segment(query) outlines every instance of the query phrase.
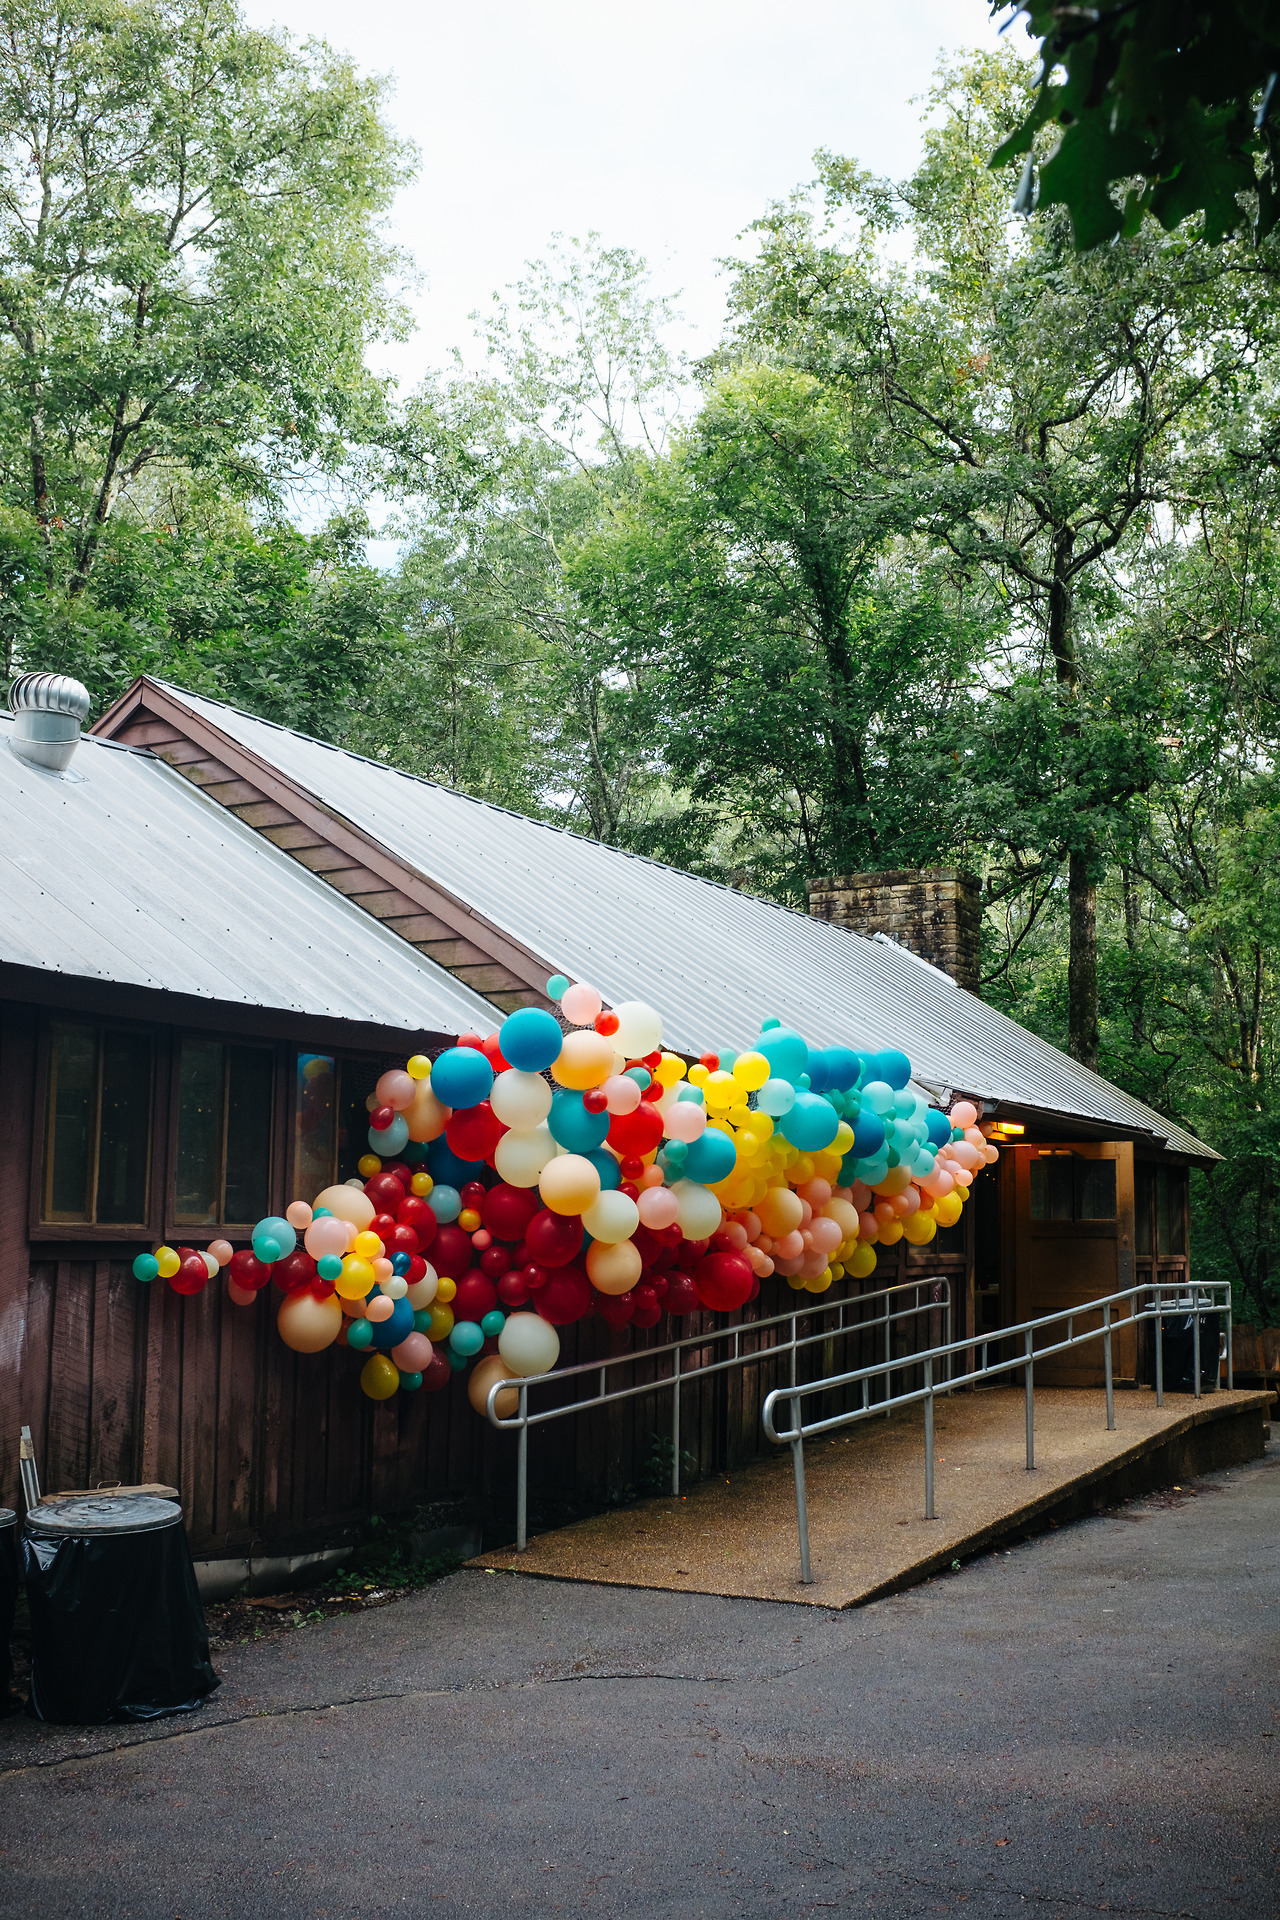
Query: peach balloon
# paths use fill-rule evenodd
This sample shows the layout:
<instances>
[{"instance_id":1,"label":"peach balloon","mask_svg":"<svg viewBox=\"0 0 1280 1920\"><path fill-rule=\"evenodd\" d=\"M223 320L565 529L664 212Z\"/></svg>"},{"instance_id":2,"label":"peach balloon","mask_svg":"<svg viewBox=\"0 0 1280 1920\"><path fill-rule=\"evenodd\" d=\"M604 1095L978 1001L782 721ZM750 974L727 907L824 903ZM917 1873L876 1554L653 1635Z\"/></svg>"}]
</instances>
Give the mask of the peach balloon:
<instances>
[{"instance_id":1,"label":"peach balloon","mask_svg":"<svg viewBox=\"0 0 1280 1920\"><path fill-rule=\"evenodd\" d=\"M582 1027L590 1025L601 1011L603 1004L602 997L595 989L584 983L573 983L561 996L559 1004L566 1019L576 1026Z\"/></svg>"},{"instance_id":2,"label":"peach balloon","mask_svg":"<svg viewBox=\"0 0 1280 1920\"><path fill-rule=\"evenodd\" d=\"M351 1222L333 1217L325 1217L317 1220L313 1219L304 1234L304 1248L313 1259L319 1259L328 1255L340 1257L347 1251L351 1236Z\"/></svg>"},{"instance_id":3,"label":"peach balloon","mask_svg":"<svg viewBox=\"0 0 1280 1920\"><path fill-rule=\"evenodd\" d=\"M978 1118L978 1112L976 1107L971 1101L959 1101L953 1105L948 1116L953 1127L966 1128L975 1124Z\"/></svg>"},{"instance_id":4,"label":"peach balloon","mask_svg":"<svg viewBox=\"0 0 1280 1920\"><path fill-rule=\"evenodd\" d=\"M430 1079L414 1080L415 1090L412 1101L401 1113L408 1126L410 1139L417 1143L425 1143L441 1136L452 1110L437 1099L431 1090Z\"/></svg>"},{"instance_id":5,"label":"peach balloon","mask_svg":"<svg viewBox=\"0 0 1280 1920\"><path fill-rule=\"evenodd\" d=\"M823 1216L835 1220L841 1229L843 1239L852 1239L857 1236L859 1228L859 1216L858 1211L847 1198L831 1198L822 1210Z\"/></svg>"},{"instance_id":6,"label":"peach balloon","mask_svg":"<svg viewBox=\"0 0 1280 1920\"><path fill-rule=\"evenodd\" d=\"M640 1279L642 1268L641 1254L632 1241L626 1240L615 1243L594 1242L588 1250L585 1263L588 1276L592 1284L599 1292L611 1295L620 1295L631 1290Z\"/></svg>"},{"instance_id":7,"label":"peach balloon","mask_svg":"<svg viewBox=\"0 0 1280 1920\"><path fill-rule=\"evenodd\" d=\"M394 1270L391 1260L385 1257L377 1257L372 1262L375 1280L380 1284L393 1278Z\"/></svg>"},{"instance_id":8,"label":"peach balloon","mask_svg":"<svg viewBox=\"0 0 1280 1920\"><path fill-rule=\"evenodd\" d=\"M788 1188L775 1186L770 1188L756 1206L756 1211L765 1230L776 1238L799 1228L803 1219L803 1204L797 1195Z\"/></svg>"},{"instance_id":9,"label":"peach balloon","mask_svg":"<svg viewBox=\"0 0 1280 1920\"><path fill-rule=\"evenodd\" d=\"M316 1213L323 1208L339 1219L348 1222L360 1231L368 1228L375 1215L374 1205L360 1186L353 1187L341 1184L328 1187L318 1195L314 1204Z\"/></svg>"},{"instance_id":10,"label":"peach balloon","mask_svg":"<svg viewBox=\"0 0 1280 1920\"><path fill-rule=\"evenodd\" d=\"M828 1181L815 1177L797 1189L802 1200L809 1203L816 1212L822 1210L832 1197L832 1188Z\"/></svg>"},{"instance_id":11,"label":"peach balloon","mask_svg":"<svg viewBox=\"0 0 1280 1920\"><path fill-rule=\"evenodd\" d=\"M606 1096L609 1112L614 1115L624 1115L634 1112L639 1105L642 1097L642 1091L637 1081L624 1074L612 1075L603 1082L601 1090Z\"/></svg>"},{"instance_id":12,"label":"peach balloon","mask_svg":"<svg viewBox=\"0 0 1280 1920\"><path fill-rule=\"evenodd\" d=\"M310 1225L312 1218L312 1207L304 1201L294 1201L285 1209L285 1220L299 1232L303 1232Z\"/></svg>"},{"instance_id":13,"label":"peach balloon","mask_svg":"<svg viewBox=\"0 0 1280 1920\"><path fill-rule=\"evenodd\" d=\"M858 1236L861 1241L868 1242L875 1242L878 1237L880 1229L880 1223L875 1213L868 1211L863 1211L859 1216Z\"/></svg>"},{"instance_id":14,"label":"peach balloon","mask_svg":"<svg viewBox=\"0 0 1280 1920\"><path fill-rule=\"evenodd\" d=\"M379 1105L389 1106L399 1112L408 1109L416 1098L418 1084L406 1071L393 1069L383 1073L376 1083L376 1093Z\"/></svg>"},{"instance_id":15,"label":"peach balloon","mask_svg":"<svg viewBox=\"0 0 1280 1920\"><path fill-rule=\"evenodd\" d=\"M378 1294L366 1302L365 1315L371 1322L378 1323L390 1319L395 1310L395 1303L385 1294Z\"/></svg>"},{"instance_id":16,"label":"peach balloon","mask_svg":"<svg viewBox=\"0 0 1280 1920\"><path fill-rule=\"evenodd\" d=\"M566 1034L561 1051L551 1068L552 1077L564 1088L581 1091L601 1084L613 1074L615 1057L613 1042L590 1027Z\"/></svg>"},{"instance_id":17,"label":"peach balloon","mask_svg":"<svg viewBox=\"0 0 1280 1920\"><path fill-rule=\"evenodd\" d=\"M646 1167L637 1184L643 1189L663 1186L665 1179L664 1170L660 1167L652 1164Z\"/></svg>"},{"instance_id":18,"label":"peach balloon","mask_svg":"<svg viewBox=\"0 0 1280 1920\"><path fill-rule=\"evenodd\" d=\"M391 1349L391 1358L402 1371L409 1373L423 1371L430 1365L433 1355L432 1343L425 1334L415 1331L408 1334L403 1341Z\"/></svg>"},{"instance_id":19,"label":"peach balloon","mask_svg":"<svg viewBox=\"0 0 1280 1920\"><path fill-rule=\"evenodd\" d=\"M234 1250L230 1242L223 1239L217 1239L211 1242L208 1250L221 1268L228 1265L233 1257Z\"/></svg>"},{"instance_id":20,"label":"peach balloon","mask_svg":"<svg viewBox=\"0 0 1280 1920\"><path fill-rule=\"evenodd\" d=\"M539 1176L538 1187L545 1206L552 1211L566 1216L583 1214L601 1194L600 1173L592 1162L580 1155L562 1154L550 1161Z\"/></svg>"},{"instance_id":21,"label":"peach balloon","mask_svg":"<svg viewBox=\"0 0 1280 1920\"><path fill-rule=\"evenodd\" d=\"M679 1209L677 1198L668 1187L655 1185L642 1188L637 1204L640 1222L651 1230L660 1231L676 1223Z\"/></svg>"},{"instance_id":22,"label":"peach balloon","mask_svg":"<svg viewBox=\"0 0 1280 1920\"><path fill-rule=\"evenodd\" d=\"M814 1219L810 1230L814 1247L825 1252L829 1255L834 1253L846 1237L843 1229L836 1221L820 1214Z\"/></svg>"},{"instance_id":23,"label":"peach balloon","mask_svg":"<svg viewBox=\"0 0 1280 1920\"><path fill-rule=\"evenodd\" d=\"M468 1398L473 1409L482 1416L487 1415L487 1401L489 1392L496 1383L506 1380L515 1380L519 1378L497 1353L483 1357L472 1370L467 1383ZM495 1410L499 1418L507 1418L518 1411L519 1397L516 1389L497 1394L495 1402Z\"/></svg>"},{"instance_id":24,"label":"peach balloon","mask_svg":"<svg viewBox=\"0 0 1280 1920\"><path fill-rule=\"evenodd\" d=\"M332 1295L320 1301L308 1287L285 1296L277 1314L277 1329L284 1343L297 1352L310 1353L322 1351L336 1340L343 1326L343 1314L338 1300Z\"/></svg>"},{"instance_id":25,"label":"peach balloon","mask_svg":"<svg viewBox=\"0 0 1280 1920\"><path fill-rule=\"evenodd\" d=\"M663 1114L664 1130L667 1137L690 1144L701 1137L705 1130L707 1122L706 1112L702 1104L692 1101L673 1100Z\"/></svg>"},{"instance_id":26,"label":"peach balloon","mask_svg":"<svg viewBox=\"0 0 1280 1920\"><path fill-rule=\"evenodd\" d=\"M364 1296L353 1298L337 1294L344 1315L350 1319L367 1318L366 1303Z\"/></svg>"},{"instance_id":27,"label":"peach balloon","mask_svg":"<svg viewBox=\"0 0 1280 1920\"><path fill-rule=\"evenodd\" d=\"M802 1257L805 1251L804 1241L801 1233L797 1228L776 1238L774 1246L775 1255L787 1260L798 1259Z\"/></svg>"},{"instance_id":28,"label":"peach balloon","mask_svg":"<svg viewBox=\"0 0 1280 1920\"><path fill-rule=\"evenodd\" d=\"M257 1290L244 1290L233 1281L229 1281L227 1290L228 1296L236 1306L244 1306L251 1305L258 1297Z\"/></svg>"}]
</instances>

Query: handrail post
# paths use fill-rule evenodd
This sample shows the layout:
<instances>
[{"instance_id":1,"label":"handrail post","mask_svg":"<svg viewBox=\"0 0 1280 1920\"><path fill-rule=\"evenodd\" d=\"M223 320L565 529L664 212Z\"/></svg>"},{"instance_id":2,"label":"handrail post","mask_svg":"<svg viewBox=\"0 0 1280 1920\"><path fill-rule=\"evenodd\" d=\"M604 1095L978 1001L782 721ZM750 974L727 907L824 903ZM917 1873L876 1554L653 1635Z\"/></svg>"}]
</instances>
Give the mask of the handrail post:
<instances>
[{"instance_id":1,"label":"handrail post","mask_svg":"<svg viewBox=\"0 0 1280 1920\"><path fill-rule=\"evenodd\" d=\"M891 1380L890 1364L892 1356L891 1349L891 1331L892 1317L890 1303L886 1295L884 1314L884 1358L886 1370L883 1375L883 1398L885 1405L885 1418L889 1417L890 1411L889 1403Z\"/></svg>"},{"instance_id":2,"label":"handrail post","mask_svg":"<svg viewBox=\"0 0 1280 1920\"><path fill-rule=\"evenodd\" d=\"M1107 1427L1107 1431L1115 1431L1115 1425L1111 1321L1111 1308L1109 1303L1103 1306L1104 1334L1104 1351Z\"/></svg>"},{"instance_id":3,"label":"handrail post","mask_svg":"<svg viewBox=\"0 0 1280 1920\"><path fill-rule=\"evenodd\" d=\"M1025 1389L1026 1467L1029 1472L1035 1468L1034 1435L1034 1389L1033 1332L1029 1327L1024 1338L1026 1361L1024 1373Z\"/></svg>"},{"instance_id":4,"label":"handrail post","mask_svg":"<svg viewBox=\"0 0 1280 1920\"><path fill-rule=\"evenodd\" d=\"M528 1449L527 1386L522 1382L519 1391L519 1403L520 1429L518 1443L517 1500L517 1551L524 1552L527 1547L527 1505Z\"/></svg>"},{"instance_id":5,"label":"handrail post","mask_svg":"<svg viewBox=\"0 0 1280 1920\"><path fill-rule=\"evenodd\" d=\"M800 1426L797 1404L794 1398L791 1403L793 1421L798 1425L791 1442L794 1470L802 1584L812 1584L808 1522L803 1451L803 1436Z\"/></svg>"},{"instance_id":6,"label":"handrail post","mask_svg":"<svg viewBox=\"0 0 1280 1920\"><path fill-rule=\"evenodd\" d=\"M1164 1404L1163 1353L1163 1289L1158 1281L1155 1285L1155 1365L1156 1403L1158 1408L1162 1408Z\"/></svg>"},{"instance_id":7,"label":"handrail post","mask_svg":"<svg viewBox=\"0 0 1280 1920\"><path fill-rule=\"evenodd\" d=\"M926 1395L924 1405L925 1433L925 1519L932 1521L935 1517L934 1464L934 1398L932 1388L933 1367L931 1357L924 1360L924 1383Z\"/></svg>"},{"instance_id":8,"label":"handrail post","mask_svg":"<svg viewBox=\"0 0 1280 1920\"><path fill-rule=\"evenodd\" d=\"M671 1489L673 1497L678 1497L680 1484L681 1404L680 1351L678 1345L674 1351L672 1438L673 1455L672 1462Z\"/></svg>"},{"instance_id":9,"label":"handrail post","mask_svg":"<svg viewBox=\"0 0 1280 1920\"><path fill-rule=\"evenodd\" d=\"M1201 1396L1202 1389L1201 1374L1201 1334L1200 1293L1198 1287L1193 1287L1191 1298L1193 1329L1194 1397L1198 1400Z\"/></svg>"},{"instance_id":10,"label":"handrail post","mask_svg":"<svg viewBox=\"0 0 1280 1920\"><path fill-rule=\"evenodd\" d=\"M1226 1295L1226 1326L1227 1348L1226 1356L1227 1368L1227 1387L1229 1391L1234 1389L1233 1368L1233 1333L1232 1300L1231 1292L1229 1286Z\"/></svg>"}]
</instances>

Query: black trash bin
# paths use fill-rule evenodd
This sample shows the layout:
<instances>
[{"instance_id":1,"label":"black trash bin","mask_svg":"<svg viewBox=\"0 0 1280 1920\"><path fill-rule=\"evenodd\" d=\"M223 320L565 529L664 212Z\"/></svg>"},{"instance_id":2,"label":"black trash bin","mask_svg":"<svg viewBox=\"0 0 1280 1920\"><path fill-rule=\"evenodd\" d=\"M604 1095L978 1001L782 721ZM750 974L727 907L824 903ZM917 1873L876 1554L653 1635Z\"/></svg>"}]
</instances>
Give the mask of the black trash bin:
<instances>
[{"instance_id":1,"label":"black trash bin","mask_svg":"<svg viewBox=\"0 0 1280 1920\"><path fill-rule=\"evenodd\" d=\"M1222 1330L1220 1313L1208 1310L1208 1295L1187 1295L1165 1302L1162 1329L1163 1386L1166 1392L1194 1393L1196 1389L1195 1372L1195 1323L1198 1316L1200 1326L1200 1356L1201 1394L1215 1390L1219 1387Z\"/></svg>"},{"instance_id":2,"label":"black trash bin","mask_svg":"<svg viewBox=\"0 0 1280 1920\"><path fill-rule=\"evenodd\" d=\"M151 1495L127 1494L73 1498L42 1505L28 1513L22 1547L31 1623L32 1665L29 1712L44 1721L78 1724L144 1720L197 1708L219 1683L210 1663L207 1630L179 1505Z\"/></svg>"},{"instance_id":3,"label":"black trash bin","mask_svg":"<svg viewBox=\"0 0 1280 1920\"><path fill-rule=\"evenodd\" d=\"M16 1602L20 1584L17 1526L17 1516L13 1510L0 1507L0 1715L9 1708L12 1676L11 1639Z\"/></svg>"}]
</instances>

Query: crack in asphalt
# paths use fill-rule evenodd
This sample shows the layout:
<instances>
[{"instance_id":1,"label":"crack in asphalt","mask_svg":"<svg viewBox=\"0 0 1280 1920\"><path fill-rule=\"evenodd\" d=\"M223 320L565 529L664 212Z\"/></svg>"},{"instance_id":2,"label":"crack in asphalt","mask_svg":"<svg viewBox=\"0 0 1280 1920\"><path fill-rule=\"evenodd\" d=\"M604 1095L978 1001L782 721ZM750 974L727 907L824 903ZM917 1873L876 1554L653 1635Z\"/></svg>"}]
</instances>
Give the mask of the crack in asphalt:
<instances>
[{"instance_id":1,"label":"crack in asphalt","mask_svg":"<svg viewBox=\"0 0 1280 1920\"><path fill-rule=\"evenodd\" d=\"M1049 1894L1036 1891L1024 1892L1016 1888L971 1885L963 1886L909 1874L899 1869L893 1869L893 1876L905 1884L939 1894L947 1894L954 1898L962 1896L967 1900L1000 1898L1028 1904L1056 1905L1090 1912L1111 1913L1139 1920L1148 1915L1153 1920L1199 1920L1192 1909L1170 1909L1093 1901L1069 1894Z\"/></svg>"}]
</instances>

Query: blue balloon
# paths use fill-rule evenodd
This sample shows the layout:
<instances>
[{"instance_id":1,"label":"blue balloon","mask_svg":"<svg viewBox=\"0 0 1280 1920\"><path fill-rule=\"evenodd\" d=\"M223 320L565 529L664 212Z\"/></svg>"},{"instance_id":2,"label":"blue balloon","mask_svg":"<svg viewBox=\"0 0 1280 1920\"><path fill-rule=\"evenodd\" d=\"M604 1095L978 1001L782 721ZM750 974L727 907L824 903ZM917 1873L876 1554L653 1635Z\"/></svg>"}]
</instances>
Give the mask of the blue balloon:
<instances>
[{"instance_id":1,"label":"blue balloon","mask_svg":"<svg viewBox=\"0 0 1280 1920\"><path fill-rule=\"evenodd\" d=\"M493 1069L486 1056L475 1047L454 1047L441 1054L431 1066L431 1088L437 1099L453 1109L469 1108L488 1098L494 1077Z\"/></svg>"},{"instance_id":2,"label":"blue balloon","mask_svg":"<svg viewBox=\"0 0 1280 1920\"><path fill-rule=\"evenodd\" d=\"M443 1184L458 1189L472 1181L483 1177L484 1161L463 1161L450 1149L443 1135L428 1144L427 1167L437 1186Z\"/></svg>"},{"instance_id":3,"label":"blue balloon","mask_svg":"<svg viewBox=\"0 0 1280 1920\"><path fill-rule=\"evenodd\" d=\"M516 1010L504 1021L499 1031L499 1045L502 1055L513 1068L528 1072L539 1072L551 1065L562 1050L564 1036L559 1023L551 1013L540 1008L527 1007ZM433 1067L431 1084L436 1088L435 1071Z\"/></svg>"},{"instance_id":4,"label":"blue balloon","mask_svg":"<svg viewBox=\"0 0 1280 1920\"><path fill-rule=\"evenodd\" d=\"M885 1130L883 1122L879 1116L870 1110L860 1112L853 1123L854 1129L853 1154L859 1158L868 1158L879 1151L885 1139Z\"/></svg>"},{"instance_id":5,"label":"blue balloon","mask_svg":"<svg viewBox=\"0 0 1280 1920\"><path fill-rule=\"evenodd\" d=\"M785 1079L795 1084L807 1070L809 1051L807 1044L801 1035L781 1025L763 1031L755 1048L769 1060L772 1076Z\"/></svg>"},{"instance_id":6,"label":"blue balloon","mask_svg":"<svg viewBox=\"0 0 1280 1920\"><path fill-rule=\"evenodd\" d=\"M795 1103L777 1122L779 1129L791 1143L804 1152L816 1151L830 1145L835 1138L840 1123L833 1107L819 1095L806 1091L797 1094Z\"/></svg>"},{"instance_id":7,"label":"blue balloon","mask_svg":"<svg viewBox=\"0 0 1280 1920\"><path fill-rule=\"evenodd\" d=\"M581 1092L558 1091L554 1094L547 1122L552 1138L569 1152L584 1155L601 1146L607 1134L611 1118L607 1110L598 1114L588 1112L584 1105Z\"/></svg>"},{"instance_id":8,"label":"blue balloon","mask_svg":"<svg viewBox=\"0 0 1280 1920\"><path fill-rule=\"evenodd\" d=\"M371 1344L375 1350L385 1352L398 1345L413 1329L414 1310L407 1298L403 1297L393 1303L393 1311L388 1318L375 1322L364 1322L372 1327Z\"/></svg>"},{"instance_id":9,"label":"blue balloon","mask_svg":"<svg viewBox=\"0 0 1280 1920\"><path fill-rule=\"evenodd\" d=\"M868 1079L877 1079L885 1082L896 1091L904 1089L911 1078L911 1064L907 1055L899 1049L883 1049L872 1057L868 1066Z\"/></svg>"},{"instance_id":10,"label":"blue balloon","mask_svg":"<svg viewBox=\"0 0 1280 1920\"><path fill-rule=\"evenodd\" d=\"M440 1224L448 1224L456 1221L461 1210L461 1195L457 1188L449 1184L436 1182L430 1197L431 1208Z\"/></svg>"},{"instance_id":11,"label":"blue balloon","mask_svg":"<svg viewBox=\"0 0 1280 1920\"><path fill-rule=\"evenodd\" d=\"M816 1093L824 1093L831 1083L828 1059L825 1049L809 1049L806 1073L810 1090Z\"/></svg>"},{"instance_id":12,"label":"blue balloon","mask_svg":"<svg viewBox=\"0 0 1280 1920\"><path fill-rule=\"evenodd\" d=\"M411 1263L410 1255L403 1252L396 1252L391 1257L391 1263L394 1273L402 1277L408 1274Z\"/></svg>"},{"instance_id":13,"label":"blue balloon","mask_svg":"<svg viewBox=\"0 0 1280 1920\"><path fill-rule=\"evenodd\" d=\"M370 1149L384 1159L395 1159L408 1143L408 1124L403 1115L397 1112L388 1126L381 1130L371 1127L366 1131Z\"/></svg>"},{"instance_id":14,"label":"blue balloon","mask_svg":"<svg viewBox=\"0 0 1280 1920\"><path fill-rule=\"evenodd\" d=\"M600 1175L602 1191L617 1190L621 1183L621 1174L618 1160L605 1147L597 1147L584 1155L597 1169Z\"/></svg>"},{"instance_id":15,"label":"blue balloon","mask_svg":"<svg viewBox=\"0 0 1280 1920\"><path fill-rule=\"evenodd\" d=\"M732 1138L713 1127L708 1127L700 1137L689 1145L683 1168L684 1176L705 1185L713 1184L727 1177L736 1164L736 1147Z\"/></svg>"},{"instance_id":16,"label":"blue balloon","mask_svg":"<svg viewBox=\"0 0 1280 1920\"><path fill-rule=\"evenodd\" d=\"M952 1139L952 1129L949 1117L938 1109L930 1107L925 1116L929 1140L938 1148Z\"/></svg>"}]
</instances>

